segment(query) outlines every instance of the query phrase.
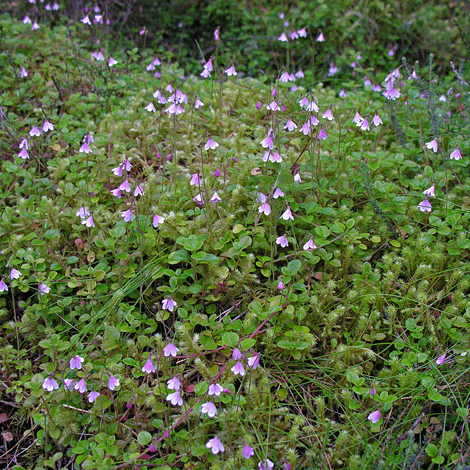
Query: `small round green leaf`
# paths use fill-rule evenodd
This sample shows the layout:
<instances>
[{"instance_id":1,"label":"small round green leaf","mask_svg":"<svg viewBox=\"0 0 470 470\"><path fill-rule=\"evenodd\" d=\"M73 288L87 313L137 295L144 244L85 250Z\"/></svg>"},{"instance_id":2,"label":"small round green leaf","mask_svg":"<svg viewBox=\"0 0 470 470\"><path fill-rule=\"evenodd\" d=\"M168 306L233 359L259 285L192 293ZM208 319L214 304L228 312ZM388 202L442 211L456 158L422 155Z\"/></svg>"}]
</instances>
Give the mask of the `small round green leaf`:
<instances>
[{"instance_id":1,"label":"small round green leaf","mask_svg":"<svg viewBox=\"0 0 470 470\"><path fill-rule=\"evenodd\" d=\"M138 435L137 439L138 443L142 446L144 446L148 445L151 441L152 440L152 436L149 432L145 431L141 431Z\"/></svg>"},{"instance_id":2,"label":"small round green leaf","mask_svg":"<svg viewBox=\"0 0 470 470\"><path fill-rule=\"evenodd\" d=\"M222 335L222 342L229 347L233 348L237 346L239 339L239 335L233 332L227 332Z\"/></svg>"}]
</instances>

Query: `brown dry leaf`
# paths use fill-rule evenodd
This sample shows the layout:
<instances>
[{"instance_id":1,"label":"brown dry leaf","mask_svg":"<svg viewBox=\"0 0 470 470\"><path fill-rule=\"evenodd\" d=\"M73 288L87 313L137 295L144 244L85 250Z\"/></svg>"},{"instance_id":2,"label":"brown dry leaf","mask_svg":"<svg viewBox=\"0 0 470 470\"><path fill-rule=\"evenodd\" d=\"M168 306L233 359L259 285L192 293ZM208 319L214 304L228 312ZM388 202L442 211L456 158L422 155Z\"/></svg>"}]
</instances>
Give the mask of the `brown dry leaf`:
<instances>
[{"instance_id":1,"label":"brown dry leaf","mask_svg":"<svg viewBox=\"0 0 470 470\"><path fill-rule=\"evenodd\" d=\"M409 235L407 232L400 228L399 231L400 229L400 233L402 237L402 238L406 239L410 236Z\"/></svg>"},{"instance_id":2,"label":"brown dry leaf","mask_svg":"<svg viewBox=\"0 0 470 470\"><path fill-rule=\"evenodd\" d=\"M2 433L3 439L7 442L11 442L13 440L13 436L12 433L8 432L4 432Z\"/></svg>"}]
</instances>

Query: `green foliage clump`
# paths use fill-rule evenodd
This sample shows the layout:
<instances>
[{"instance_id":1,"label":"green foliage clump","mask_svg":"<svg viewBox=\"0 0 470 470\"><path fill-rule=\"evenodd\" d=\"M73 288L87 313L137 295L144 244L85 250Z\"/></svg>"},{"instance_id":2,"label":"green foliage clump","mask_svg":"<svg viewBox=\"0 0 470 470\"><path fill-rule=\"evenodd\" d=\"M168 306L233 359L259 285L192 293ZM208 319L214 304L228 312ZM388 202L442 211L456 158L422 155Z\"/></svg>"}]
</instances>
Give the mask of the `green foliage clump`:
<instances>
[{"instance_id":1,"label":"green foliage clump","mask_svg":"<svg viewBox=\"0 0 470 470\"><path fill-rule=\"evenodd\" d=\"M3 75L0 138L2 153L0 184L2 189L0 315L2 334L0 349L9 428L3 439L22 448L22 468L74 468L105 469L147 464L161 468L252 468L267 459L279 468L417 468L465 465L468 406L467 378L470 323L468 268L470 206L468 176L468 71L464 66L447 77L437 76L433 57L422 68L405 63L387 78L386 93L395 88L399 96L389 100L370 85L360 86L366 71L358 66L356 78L345 83L342 92L300 77L294 89L279 76L271 81L226 76L226 44L213 54L212 75L203 81L170 54L157 61L149 49L108 50L109 32L94 25L64 23L32 32L30 26L4 16L1 20L1 64L12 73ZM369 32L365 20L350 10L342 19L345 47L356 47ZM292 6L300 25L312 29L343 5L318 4L318 15L307 21L304 2ZM211 3L203 3L200 10L214 13L202 29L222 18ZM259 4L246 11L231 2L225 6L250 19ZM289 52L289 61L313 53L315 46ZM369 4L367 15L378 9L388 18L391 14L389 6ZM288 65L285 58L273 55L269 66ZM278 15L276 4L263 21L271 29L270 18ZM240 53L233 62L253 67ZM97 60L97 39L107 61ZM314 59L328 68L329 55ZM230 29L246 27L234 17ZM12 453L7 448L4 457L10 465ZM402 18L413 13L403 7ZM326 37L334 31L322 26Z\"/></svg>"}]
</instances>

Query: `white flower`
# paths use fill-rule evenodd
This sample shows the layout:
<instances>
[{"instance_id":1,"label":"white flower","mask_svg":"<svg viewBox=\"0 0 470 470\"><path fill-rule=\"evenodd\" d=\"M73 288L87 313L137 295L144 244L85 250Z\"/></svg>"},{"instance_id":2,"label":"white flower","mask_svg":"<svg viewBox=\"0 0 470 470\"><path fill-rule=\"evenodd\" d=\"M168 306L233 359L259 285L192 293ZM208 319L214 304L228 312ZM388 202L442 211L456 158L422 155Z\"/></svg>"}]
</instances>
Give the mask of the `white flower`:
<instances>
[{"instance_id":1,"label":"white flower","mask_svg":"<svg viewBox=\"0 0 470 470\"><path fill-rule=\"evenodd\" d=\"M432 206L428 200L426 199L425 198L418 206L418 208L423 212L429 212L429 214L432 210Z\"/></svg>"},{"instance_id":2,"label":"white flower","mask_svg":"<svg viewBox=\"0 0 470 470\"><path fill-rule=\"evenodd\" d=\"M43 125L43 132L47 132L53 130L54 128L53 124L48 121L45 121Z\"/></svg>"},{"instance_id":3,"label":"white flower","mask_svg":"<svg viewBox=\"0 0 470 470\"><path fill-rule=\"evenodd\" d=\"M450 155L450 159L453 159L458 160L462 159L462 156L458 147L456 147L456 148Z\"/></svg>"},{"instance_id":4,"label":"white flower","mask_svg":"<svg viewBox=\"0 0 470 470\"><path fill-rule=\"evenodd\" d=\"M41 387L50 392L58 389L58 384L56 380L52 378L46 378L43 383Z\"/></svg>"},{"instance_id":5,"label":"white flower","mask_svg":"<svg viewBox=\"0 0 470 470\"><path fill-rule=\"evenodd\" d=\"M205 145L204 144L204 148L207 152L210 149L215 149L220 146L219 145L217 142L215 142L209 135L209 138Z\"/></svg>"},{"instance_id":6,"label":"white flower","mask_svg":"<svg viewBox=\"0 0 470 470\"><path fill-rule=\"evenodd\" d=\"M206 414L211 418L213 418L216 414L217 416L217 410L215 406L212 402L207 402L209 403L204 403L201 408L201 412L204 414Z\"/></svg>"},{"instance_id":7,"label":"white flower","mask_svg":"<svg viewBox=\"0 0 470 470\"><path fill-rule=\"evenodd\" d=\"M177 378L179 377L173 377L173 378L167 381L167 386L169 390L173 390L176 391L180 390L181 386L181 381Z\"/></svg>"},{"instance_id":8,"label":"white flower","mask_svg":"<svg viewBox=\"0 0 470 470\"><path fill-rule=\"evenodd\" d=\"M236 76L237 74L237 73L233 64L232 66L225 70L224 73L228 74L226 75L229 76Z\"/></svg>"},{"instance_id":9,"label":"white flower","mask_svg":"<svg viewBox=\"0 0 470 470\"><path fill-rule=\"evenodd\" d=\"M178 390L173 393L168 395L166 398L167 401L170 401L173 406L182 406L183 402L180 392Z\"/></svg>"},{"instance_id":10,"label":"white flower","mask_svg":"<svg viewBox=\"0 0 470 470\"><path fill-rule=\"evenodd\" d=\"M311 238L307 241L308 242L304 244L303 249L306 250L312 250L317 248L314 243L312 238Z\"/></svg>"},{"instance_id":11,"label":"white flower","mask_svg":"<svg viewBox=\"0 0 470 470\"><path fill-rule=\"evenodd\" d=\"M222 386L216 383L217 384L211 384L209 387L208 393L211 397L213 395L217 396L221 396L220 395L223 391L224 390Z\"/></svg>"},{"instance_id":12,"label":"white flower","mask_svg":"<svg viewBox=\"0 0 470 470\"><path fill-rule=\"evenodd\" d=\"M378 423L380 420L381 414L380 410L378 410L373 412L368 416L368 420L369 420L374 424Z\"/></svg>"},{"instance_id":13,"label":"white flower","mask_svg":"<svg viewBox=\"0 0 470 470\"><path fill-rule=\"evenodd\" d=\"M431 141L426 143L426 147L429 149L433 150L435 154L438 150L438 144L437 139L435 139Z\"/></svg>"},{"instance_id":14,"label":"white flower","mask_svg":"<svg viewBox=\"0 0 470 470\"><path fill-rule=\"evenodd\" d=\"M152 224L156 229L158 226L158 225L163 223L165 219L163 217L156 214L155 214L153 218Z\"/></svg>"},{"instance_id":15,"label":"white flower","mask_svg":"<svg viewBox=\"0 0 470 470\"><path fill-rule=\"evenodd\" d=\"M224 452L224 445L217 436L210 440L206 443L206 447L211 450L214 455L218 454L220 452Z\"/></svg>"},{"instance_id":16,"label":"white flower","mask_svg":"<svg viewBox=\"0 0 470 470\"><path fill-rule=\"evenodd\" d=\"M436 361L436 364L440 366L443 364L444 364L446 357L446 353L445 353L439 357Z\"/></svg>"},{"instance_id":17,"label":"white flower","mask_svg":"<svg viewBox=\"0 0 470 470\"><path fill-rule=\"evenodd\" d=\"M270 470L274 468L274 463L268 459L258 463L258 466L260 470Z\"/></svg>"},{"instance_id":18,"label":"white flower","mask_svg":"<svg viewBox=\"0 0 470 470\"><path fill-rule=\"evenodd\" d=\"M40 295L42 295L46 294L50 292L50 287L42 283L40 283L38 288L39 290Z\"/></svg>"},{"instance_id":19,"label":"white flower","mask_svg":"<svg viewBox=\"0 0 470 470\"><path fill-rule=\"evenodd\" d=\"M423 192L424 195L432 197L435 197L435 185L433 184L432 186L424 191Z\"/></svg>"},{"instance_id":20,"label":"white flower","mask_svg":"<svg viewBox=\"0 0 470 470\"><path fill-rule=\"evenodd\" d=\"M177 307L177 303L173 300L171 298L167 298L162 301L162 308L170 312L174 312L172 311Z\"/></svg>"},{"instance_id":21,"label":"white flower","mask_svg":"<svg viewBox=\"0 0 470 470\"><path fill-rule=\"evenodd\" d=\"M297 124L294 122L289 118L285 126L284 125L284 129L286 129L290 131L292 131L297 128Z\"/></svg>"},{"instance_id":22,"label":"white flower","mask_svg":"<svg viewBox=\"0 0 470 470\"><path fill-rule=\"evenodd\" d=\"M290 208L290 206L288 206L285 212L282 214L280 218L286 221L289 220L294 220L294 218Z\"/></svg>"}]
</instances>

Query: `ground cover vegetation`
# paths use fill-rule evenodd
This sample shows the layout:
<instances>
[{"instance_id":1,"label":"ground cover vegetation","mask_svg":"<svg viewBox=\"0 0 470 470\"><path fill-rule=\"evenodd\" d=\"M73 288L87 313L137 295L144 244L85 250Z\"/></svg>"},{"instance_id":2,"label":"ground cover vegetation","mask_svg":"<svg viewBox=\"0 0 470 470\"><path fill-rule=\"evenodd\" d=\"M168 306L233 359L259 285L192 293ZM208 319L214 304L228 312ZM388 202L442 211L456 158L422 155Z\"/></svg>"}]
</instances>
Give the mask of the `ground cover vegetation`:
<instances>
[{"instance_id":1,"label":"ground cover vegetation","mask_svg":"<svg viewBox=\"0 0 470 470\"><path fill-rule=\"evenodd\" d=\"M198 469L465 469L470 465L469 392L470 311L468 303L470 193L468 135L469 80L467 22L462 3L456 3L423 36L436 32L430 45L446 40L449 47L418 62L396 57L406 38L375 31L381 42L347 42L330 16L308 15L307 4L273 5L260 21L275 37L276 59L260 46L245 50L223 39L238 32L230 22L210 30L212 44L204 31L196 55L181 36L179 52L147 47L139 42L156 33L142 27L136 45L124 38L133 31L133 1L113 11L111 2L66 5L35 1L9 5L10 12L0 17L1 102L0 107L1 190L0 325L2 468L37 469L193 468ZM362 17L388 11L380 2L371 2ZM426 19L440 17L441 4L430 1ZM253 2L241 13L254 21L261 4ZM354 30L367 32L367 20L356 20ZM317 3L315 12L341 7ZM180 14L195 21L198 15L190 9ZM201 14L201 24L212 24Z\"/></svg>"}]
</instances>

